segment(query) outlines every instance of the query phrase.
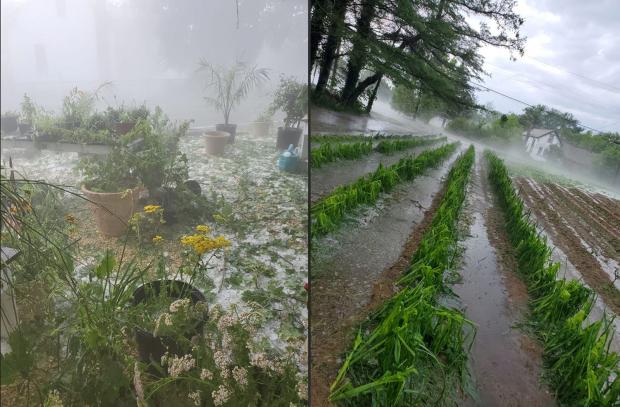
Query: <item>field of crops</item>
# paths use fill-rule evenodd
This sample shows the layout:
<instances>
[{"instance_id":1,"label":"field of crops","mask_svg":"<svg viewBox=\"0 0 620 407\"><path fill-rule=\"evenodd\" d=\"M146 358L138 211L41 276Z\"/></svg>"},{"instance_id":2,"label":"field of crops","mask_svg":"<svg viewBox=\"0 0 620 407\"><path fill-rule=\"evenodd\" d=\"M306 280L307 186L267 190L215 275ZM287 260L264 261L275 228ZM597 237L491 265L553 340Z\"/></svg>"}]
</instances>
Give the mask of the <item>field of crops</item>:
<instances>
[{"instance_id":1,"label":"field of crops","mask_svg":"<svg viewBox=\"0 0 620 407\"><path fill-rule=\"evenodd\" d=\"M607 195L590 192L574 187L512 174L495 153L463 148L451 141L439 147L430 145L387 166L377 165L371 171L368 154L345 161L337 160L312 172L311 331L312 338L311 387L313 406L512 405L612 406L620 400L619 333L614 316L618 313L620 203ZM344 172L364 168L368 170L352 181L321 190L320 182L331 185L326 175L334 167ZM355 144L354 135L335 142L325 137L321 144ZM411 139L392 140L393 145L409 143ZM314 194L315 184L322 193Z\"/></svg>"}]
</instances>

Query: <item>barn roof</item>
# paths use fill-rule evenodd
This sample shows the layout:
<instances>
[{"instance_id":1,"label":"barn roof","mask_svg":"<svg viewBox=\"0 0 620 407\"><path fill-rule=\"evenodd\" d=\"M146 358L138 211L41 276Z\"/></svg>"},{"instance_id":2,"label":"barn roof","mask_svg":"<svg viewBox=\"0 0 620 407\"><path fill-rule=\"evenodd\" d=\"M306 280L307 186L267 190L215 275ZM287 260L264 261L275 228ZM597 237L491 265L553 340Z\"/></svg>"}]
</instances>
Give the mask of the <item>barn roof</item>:
<instances>
[{"instance_id":1,"label":"barn roof","mask_svg":"<svg viewBox=\"0 0 620 407\"><path fill-rule=\"evenodd\" d=\"M548 129L534 128L530 130L526 133L526 137L540 138L547 135L554 133L557 135L557 131L553 129Z\"/></svg>"}]
</instances>

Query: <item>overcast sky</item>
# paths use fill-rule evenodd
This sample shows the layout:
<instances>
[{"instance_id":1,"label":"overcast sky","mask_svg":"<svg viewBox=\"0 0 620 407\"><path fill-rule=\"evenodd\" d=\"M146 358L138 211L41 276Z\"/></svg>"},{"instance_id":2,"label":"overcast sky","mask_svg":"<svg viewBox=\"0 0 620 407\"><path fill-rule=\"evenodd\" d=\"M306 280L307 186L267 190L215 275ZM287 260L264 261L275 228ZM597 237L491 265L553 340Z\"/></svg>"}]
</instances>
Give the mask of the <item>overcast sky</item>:
<instances>
[{"instance_id":1,"label":"overcast sky","mask_svg":"<svg viewBox=\"0 0 620 407\"><path fill-rule=\"evenodd\" d=\"M510 62L508 52L490 47L483 48L482 52L485 57L485 70L492 75L486 79L483 85L531 104L542 104L572 113L582 124L604 131L620 131L620 0L518 0L517 12L526 20L521 31L527 38L524 56ZM496 110L504 112L520 112L526 106L491 92L478 92L479 101L484 104L490 102Z\"/></svg>"}]
</instances>

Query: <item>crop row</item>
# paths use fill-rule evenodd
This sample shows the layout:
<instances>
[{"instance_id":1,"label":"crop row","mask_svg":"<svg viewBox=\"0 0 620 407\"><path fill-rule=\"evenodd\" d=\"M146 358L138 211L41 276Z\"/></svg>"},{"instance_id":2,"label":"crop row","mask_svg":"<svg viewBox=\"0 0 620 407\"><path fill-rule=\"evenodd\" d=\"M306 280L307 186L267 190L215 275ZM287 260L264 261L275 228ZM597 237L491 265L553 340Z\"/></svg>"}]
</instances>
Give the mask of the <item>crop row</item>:
<instances>
[{"instance_id":1,"label":"crop row","mask_svg":"<svg viewBox=\"0 0 620 407\"><path fill-rule=\"evenodd\" d=\"M346 159L350 160L357 159L369 154L373 151L372 140L353 143L330 143L332 142L323 143L317 148L312 150L311 155L311 167L318 168L324 164L335 161L339 159ZM410 139L383 140L373 149L383 154L391 154L397 151L431 144L446 140L446 136L439 138L421 137Z\"/></svg>"},{"instance_id":2,"label":"crop row","mask_svg":"<svg viewBox=\"0 0 620 407\"><path fill-rule=\"evenodd\" d=\"M555 391L560 405L581 406L611 406L620 401L620 357L609 349L613 334L611 321L605 316L593 323L586 322L595 300L595 292L575 280L558 279L559 264L551 261L551 249L538 231L523 203L514 188L503 161L487 150L485 156L489 164L489 177L505 213L508 236L515 249L520 273L527 285L531 298L531 325L542 344L546 379Z\"/></svg>"},{"instance_id":3,"label":"crop row","mask_svg":"<svg viewBox=\"0 0 620 407\"><path fill-rule=\"evenodd\" d=\"M397 163L389 167L384 167L380 164L376 171L369 175L362 177L351 184L338 187L329 195L311 207L312 224L311 229L311 235L316 236L331 232L336 229L346 214L360 205L365 204L369 205L375 203L381 192L389 192L397 183L407 180L411 180L428 168L436 166L456 150L458 143L451 143L432 150L428 150L415 157L408 157L400 159Z\"/></svg>"},{"instance_id":4,"label":"crop row","mask_svg":"<svg viewBox=\"0 0 620 407\"><path fill-rule=\"evenodd\" d=\"M373 150L372 140L359 142L338 144L336 143L324 143L318 148L312 150L310 163L312 168L317 168L326 163L335 161L338 159L357 159L372 152Z\"/></svg>"},{"instance_id":5,"label":"crop row","mask_svg":"<svg viewBox=\"0 0 620 407\"><path fill-rule=\"evenodd\" d=\"M425 136L421 137L412 135L413 134L399 135L378 133L371 136L366 136L363 134L356 135L344 134L312 134L310 140L315 143L336 142L347 142L365 140L363 139L370 140L395 139L425 138L434 136Z\"/></svg>"},{"instance_id":6,"label":"crop row","mask_svg":"<svg viewBox=\"0 0 620 407\"><path fill-rule=\"evenodd\" d=\"M381 140L375 148L377 151L383 154L389 154L406 149L413 148L434 143L447 141L447 137L444 136L439 138L433 138L423 137L411 139Z\"/></svg>"},{"instance_id":7,"label":"crop row","mask_svg":"<svg viewBox=\"0 0 620 407\"><path fill-rule=\"evenodd\" d=\"M457 253L457 224L474 158L474 149L471 145L466 153L457 160L447 177L445 194L428 230L423 236L407 270L398 282L402 289L390 299L362 325L353 344L331 388L330 400L344 405L387 406L440 405L453 398L467 377L467 354L475 331L472 323L464 317L460 311L440 304L438 300L440 294L450 292L444 283L444 272L452 266Z\"/></svg>"}]
</instances>

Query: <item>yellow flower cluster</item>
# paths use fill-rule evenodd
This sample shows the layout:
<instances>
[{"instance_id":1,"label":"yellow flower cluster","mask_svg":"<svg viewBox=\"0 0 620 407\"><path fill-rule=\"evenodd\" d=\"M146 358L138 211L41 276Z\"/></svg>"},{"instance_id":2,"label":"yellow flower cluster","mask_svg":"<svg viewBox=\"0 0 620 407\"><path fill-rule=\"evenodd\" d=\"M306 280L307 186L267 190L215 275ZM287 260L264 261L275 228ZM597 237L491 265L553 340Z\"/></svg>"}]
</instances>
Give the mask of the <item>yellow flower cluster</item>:
<instances>
[{"instance_id":1,"label":"yellow flower cluster","mask_svg":"<svg viewBox=\"0 0 620 407\"><path fill-rule=\"evenodd\" d=\"M161 206L157 205L146 205L144 208L144 212L147 213L154 213L160 210L161 208Z\"/></svg>"},{"instance_id":2,"label":"yellow flower cluster","mask_svg":"<svg viewBox=\"0 0 620 407\"><path fill-rule=\"evenodd\" d=\"M161 242L163 239L163 237L159 235L157 235L153 237L152 240L155 243Z\"/></svg>"},{"instance_id":3,"label":"yellow flower cluster","mask_svg":"<svg viewBox=\"0 0 620 407\"><path fill-rule=\"evenodd\" d=\"M207 233L209 233L210 229L209 226L205 225L198 225L197 227L196 225L196 230L200 232Z\"/></svg>"},{"instance_id":4,"label":"yellow flower cluster","mask_svg":"<svg viewBox=\"0 0 620 407\"><path fill-rule=\"evenodd\" d=\"M224 236L218 236L214 238L207 236L204 234L196 234L192 235L181 237L181 243L187 246L191 246L198 255L201 255L209 251L210 251L230 246L231 242L227 240Z\"/></svg>"}]
</instances>

